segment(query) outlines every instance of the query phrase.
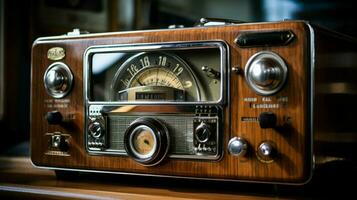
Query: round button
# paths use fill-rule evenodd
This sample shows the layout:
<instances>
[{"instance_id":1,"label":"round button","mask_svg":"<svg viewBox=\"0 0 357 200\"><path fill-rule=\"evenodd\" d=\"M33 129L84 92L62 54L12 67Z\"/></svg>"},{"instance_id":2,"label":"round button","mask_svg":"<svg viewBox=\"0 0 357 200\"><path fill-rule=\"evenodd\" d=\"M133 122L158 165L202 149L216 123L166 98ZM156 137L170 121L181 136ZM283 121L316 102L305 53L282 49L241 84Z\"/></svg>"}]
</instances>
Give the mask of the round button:
<instances>
[{"instance_id":1,"label":"round button","mask_svg":"<svg viewBox=\"0 0 357 200\"><path fill-rule=\"evenodd\" d=\"M248 61L245 67L245 74L246 80L249 86L257 93L263 95L271 95L281 90L287 78L288 69L283 59L278 55L272 52L268 51L261 51L252 56Z\"/></svg>"},{"instance_id":2,"label":"round button","mask_svg":"<svg viewBox=\"0 0 357 200\"><path fill-rule=\"evenodd\" d=\"M247 153L248 145L248 144L245 139L239 137L235 137L231 139L228 144L228 151L229 151L231 155L236 156L243 156Z\"/></svg>"},{"instance_id":3,"label":"round button","mask_svg":"<svg viewBox=\"0 0 357 200\"><path fill-rule=\"evenodd\" d=\"M46 90L49 95L55 98L61 98L68 94L71 89L73 82L73 75L68 66L63 63L59 62L58 62L51 64L47 69L44 75L44 85Z\"/></svg>"},{"instance_id":4,"label":"round button","mask_svg":"<svg viewBox=\"0 0 357 200\"><path fill-rule=\"evenodd\" d=\"M267 163L273 162L274 158L276 155L276 149L273 144L273 143L266 141L267 142L262 142L259 146L257 150L257 156L260 161Z\"/></svg>"},{"instance_id":5,"label":"round button","mask_svg":"<svg viewBox=\"0 0 357 200\"><path fill-rule=\"evenodd\" d=\"M209 139L211 135L211 130L209 125L203 122L201 122L200 125L197 126L195 130L195 138L196 138L198 142L202 143L206 143Z\"/></svg>"}]
</instances>

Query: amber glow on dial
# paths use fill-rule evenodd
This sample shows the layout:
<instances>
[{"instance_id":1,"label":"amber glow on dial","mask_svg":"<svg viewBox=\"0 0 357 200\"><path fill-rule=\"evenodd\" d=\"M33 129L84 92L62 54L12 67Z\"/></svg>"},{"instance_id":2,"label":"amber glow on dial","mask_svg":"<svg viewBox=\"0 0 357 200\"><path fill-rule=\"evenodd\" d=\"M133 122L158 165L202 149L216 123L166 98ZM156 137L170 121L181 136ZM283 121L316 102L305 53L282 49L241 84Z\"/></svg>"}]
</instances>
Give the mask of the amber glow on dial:
<instances>
[{"instance_id":1,"label":"amber glow on dial","mask_svg":"<svg viewBox=\"0 0 357 200\"><path fill-rule=\"evenodd\" d=\"M154 145L154 139L152 135L153 134L148 133L148 131L142 131L137 137L134 143L134 146L137 152L143 155L145 155L152 151Z\"/></svg>"},{"instance_id":2,"label":"amber glow on dial","mask_svg":"<svg viewBox=\"0 0 357 200\"><path fill-rule=\"evenodd\" d=\"M155 137L151 129L150 129L146 127L144 128L140 128L136 130L133 134L134 134L132 140L133 147L135 151L138 155L140 157L151 156L151 155L155 150L156 146L156 142Z\"/></svg>"},{"instance_id":3,"label":"amber glow on dial","mask_svg":"<svg viewBox=\"0 0 357 200\"><path fill-rule=\"evenodd\" d=\"M165 69L161 67L152 67L141 71L137 73L131 80L128 87L129 88L141 86L165 86L183 90L184 87L178 78L172 71Z\"/></svg>"}]
</instances>

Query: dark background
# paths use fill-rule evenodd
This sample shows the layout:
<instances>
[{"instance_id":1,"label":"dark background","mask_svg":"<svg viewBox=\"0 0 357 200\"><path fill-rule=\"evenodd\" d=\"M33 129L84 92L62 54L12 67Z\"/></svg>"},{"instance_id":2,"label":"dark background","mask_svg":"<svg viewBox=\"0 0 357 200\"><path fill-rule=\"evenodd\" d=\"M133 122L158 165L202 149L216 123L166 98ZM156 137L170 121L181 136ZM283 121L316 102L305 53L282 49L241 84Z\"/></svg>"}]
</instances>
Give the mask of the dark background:
<instances>
[{"instance_id":1,"label":"dark background","mask_svg":"<svg viewBox=\"0 0 357 200\"><path fill-rule=\"evenodd\" d=\"M204 0L179 0L175 1L163 0L40 0L19 1L10 0L0 0L1 32L1 39L0 102L0 153L6 154L10 147L29 140L29 105L30 77L31 45L37 37L64 34L74 28L78 28L92 32L98 32L165 28L172 24L191 26L202 17L223 18L236 19L248 22L269 21L277 21L285 19L302 19L352 36L357 37L356 11L352 0L333 0L329 1L315 0Z\"/></svg>"}]
</instances>

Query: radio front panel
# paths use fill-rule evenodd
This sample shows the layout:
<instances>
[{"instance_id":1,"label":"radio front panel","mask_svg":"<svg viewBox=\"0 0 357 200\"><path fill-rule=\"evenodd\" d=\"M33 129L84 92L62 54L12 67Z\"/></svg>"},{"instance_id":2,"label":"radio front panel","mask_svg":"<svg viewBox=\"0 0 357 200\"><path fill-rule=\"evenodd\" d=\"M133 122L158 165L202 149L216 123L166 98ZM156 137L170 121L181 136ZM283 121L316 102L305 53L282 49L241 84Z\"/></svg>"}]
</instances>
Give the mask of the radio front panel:
<instances>
[{"instance_id":1,"label":"radio front panel","mask_svg":"<svg viewBox=\"0 0 357 200\"><path fill-rule=\"evenodd\" d=\"M32 50L31 133L31 160L37 166L61 170L80 170L195 178L294 184L303 183L310 178L312 171L313 119L314 57L315 31L309 24L297 21L245 24L205 27L95 34L41 38L35 42Z\"/></svg>"}]
</instances>

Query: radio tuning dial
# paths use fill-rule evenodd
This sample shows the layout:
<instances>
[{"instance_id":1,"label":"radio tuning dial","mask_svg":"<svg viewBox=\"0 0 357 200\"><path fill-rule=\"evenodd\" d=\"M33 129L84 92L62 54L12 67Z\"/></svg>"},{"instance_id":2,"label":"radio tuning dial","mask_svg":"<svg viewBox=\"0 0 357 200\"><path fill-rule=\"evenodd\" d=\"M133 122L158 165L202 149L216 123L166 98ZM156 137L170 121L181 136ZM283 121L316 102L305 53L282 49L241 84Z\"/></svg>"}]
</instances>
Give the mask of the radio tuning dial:
<instances>
[{"instance_id":1,"label":"radio tuning dial","mask_svg":"<svg viewBox=\"0 0 357 200\"><path fill-rule=\"evenodd\" d=\"M166 156L168 152L170 144L169 132L165 125L159 120L154 118L143 117L139 118L132 122L124 134L124 145L125 149L129 156L139 163L145 166L153 166L159 164Z\"/></svg>"},{"instance_id":2,"label":"radio tuning dial","mask_svg":"<svg viewBox=\"0 0 357 200\"><path fill-rule=\"evenodd\" d=\"M248 148L248 144L246 140L242 138L238 137L235 137L231 139L228 144L228 151L229 151L231 155L236 156L244 156L247 152Z\"/></svg>"},{"instance_id":3,"label":"radio tuning dial","mask_svg":"<svg viewBox=\"0 0 357 200\"><path fill-rule=\"evenodd\" d=\"M90 133L92 137L96 138L100 138L102 136L103 132L103 126L97 121L95 121L91 123L88 128L89 132Z\"/></svg>"},{"instance_id":4,"label":"radio tuning dial","mask_svg":"<svg viewBox=\"0 0 357 200\"><path fill-rule=\"evenodd\" d=\"M206 143L209 139L211 135L211 129L209 125L204 122L201 122L200 125L199 124L195 130L195 138L196 138L198 142L202 143Z\"/></svg>"},{"instance_id":5,"label":"radio tuning dial","mask_svg":"<svg viewBox=\"0 0 357 200\"><path fill-rule=\"evenodd\" d=\"M253 90L259 94L264 95L271 95L279 91L283 86L287 78L287 74L288 70L286 65L282 58L278 55L272 52L266 51L262 51L252 56L248 61L245 67L245 76L248 84Z\"/></svg>"}]
</instances>

